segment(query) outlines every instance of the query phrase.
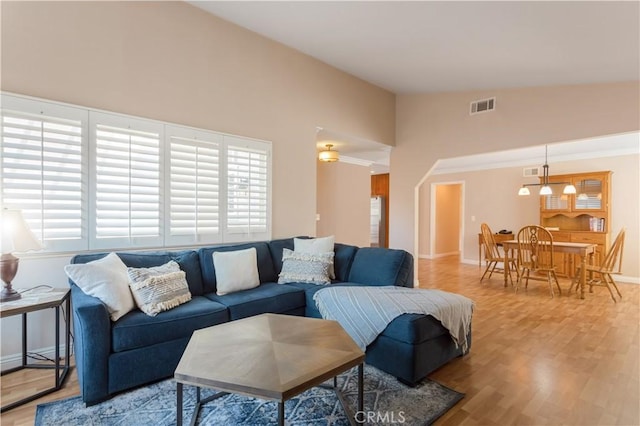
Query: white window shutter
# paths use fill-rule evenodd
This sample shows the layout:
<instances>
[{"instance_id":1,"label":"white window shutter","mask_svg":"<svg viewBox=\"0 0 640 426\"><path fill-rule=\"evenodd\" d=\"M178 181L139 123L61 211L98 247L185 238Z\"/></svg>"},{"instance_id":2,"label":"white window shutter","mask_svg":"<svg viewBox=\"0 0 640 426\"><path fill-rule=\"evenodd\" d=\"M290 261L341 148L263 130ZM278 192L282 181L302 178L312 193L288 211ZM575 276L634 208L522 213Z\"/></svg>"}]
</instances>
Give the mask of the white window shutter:
<instances>
[{"instance_id":1,"label":"white window shutter","mask_svg":"<svg viewBox=\"0 0 640 426\"><path fill-rule=\"evenodd\" d=\"M155 122L127 117L95 112L90 112L90 125L92 141L92 162L94 179L91 194L93 211L91 249L141 247L157 247L162 245L161 222L161 192L162 166L160 145L164 126Z\"/></svg>"},{"instance_id":2,"label":"white window shutter","mask_svg":"<svg viewBox=\"0 0 640 426\"><path fill-rule=\"evenodd\" d=\"M87 111L39 101L3 95L2 99L0 148L1 160L0 185L2 192L0 198L4 207L21 209L28 224L47 252L81 250L88 248L86 217L87 145L86 137L88 116Z\"/></svg>"},{"instance_id":3,"label":"white window shutter","mask_svg":"<svg viewBox=\"0 0 640 426\"><path fill-rule=\"evenodd\" d=\"M165 245L180 245L214 243L221 242L221 229L220 195L221 175L220 171L222 136L216 133L175 126L165 126L167 161L167 167L169 178L166 184L167 201Z\"/></svg>"},{"instance_id":4,"label":"white window shutter","mask_svg":"<svg viewBox=\"0 0 640 426\"><path fill-rule=\"evenodd\" d=\"M226 215L225 242L265 240L271 238L271 143L244 138L225 136L226 156Z\"/></svg>"}]
</instances>

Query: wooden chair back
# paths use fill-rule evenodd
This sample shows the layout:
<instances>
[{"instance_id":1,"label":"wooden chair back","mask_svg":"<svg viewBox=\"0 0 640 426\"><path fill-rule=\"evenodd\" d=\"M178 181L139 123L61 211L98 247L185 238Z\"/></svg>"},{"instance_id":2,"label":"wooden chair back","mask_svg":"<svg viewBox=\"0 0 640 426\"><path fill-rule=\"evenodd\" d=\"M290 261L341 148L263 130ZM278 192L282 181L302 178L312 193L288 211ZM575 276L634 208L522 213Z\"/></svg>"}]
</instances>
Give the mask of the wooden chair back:
<instances>
[{"instance_id":1,"label":"wooden chair back","mask_svg":"<svg viewBox=\"0 0 640 426\"><path fill-rule=\"evenodd\" d=\"M486 261L493 261L497 259L501 259L502 257L500 253L497 245L494 238L493 233L487 223L481 223L481 232L483 239L483 244Z\"/></svg>"},{"instance_id":2,"label":"wooden chair back","mask_svg":"<svg viewBox=\"0 0 640 426\"><path fill-rule=\"evenodd\" d=\"M536 225L529 225L520 229L517 235L518 247L518 264L520 268L528 269L532 271L539 270L554 270L553 247L553 239L551 233L543 227Z\"/></svg>"},{"instance_id":3,"label":"wooden chair back","mask_svg":"<svg viewBox=\"0 0 640 426\"><path fill-rule=\"evenodd\" d=\"M623 253L625 236L625 228L622 228L618 234L615 240L606 255L601 265L601 270L606 271L612 274L621 274L621 269Z\"/></svg>"}]
</instances>

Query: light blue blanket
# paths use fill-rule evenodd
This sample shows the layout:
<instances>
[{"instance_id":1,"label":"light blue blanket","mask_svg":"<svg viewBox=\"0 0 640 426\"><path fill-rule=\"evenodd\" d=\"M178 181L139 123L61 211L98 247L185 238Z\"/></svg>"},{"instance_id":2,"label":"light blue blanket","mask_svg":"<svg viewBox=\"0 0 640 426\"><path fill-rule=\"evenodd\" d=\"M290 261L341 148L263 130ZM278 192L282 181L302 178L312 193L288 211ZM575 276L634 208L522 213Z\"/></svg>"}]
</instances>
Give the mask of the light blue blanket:
<instances>
[{"instance_id":1,"label":"light blue blanket","mask_svg":"<svg viewBox=\"0 0 640 426\"><path fill-rule=\"evenodd\" d=\"M373 287L334 287L328 286L315 293L314 300L323 318L338 321L363 351L382 332L393 319L405 313L428 314L439 320L449 332L457 347L462 347L463 352L467 353L468 347L467 336L470 329L474 302L463 296L438 290L406 288L393 286Z\"/></svg>"}]
</instances>

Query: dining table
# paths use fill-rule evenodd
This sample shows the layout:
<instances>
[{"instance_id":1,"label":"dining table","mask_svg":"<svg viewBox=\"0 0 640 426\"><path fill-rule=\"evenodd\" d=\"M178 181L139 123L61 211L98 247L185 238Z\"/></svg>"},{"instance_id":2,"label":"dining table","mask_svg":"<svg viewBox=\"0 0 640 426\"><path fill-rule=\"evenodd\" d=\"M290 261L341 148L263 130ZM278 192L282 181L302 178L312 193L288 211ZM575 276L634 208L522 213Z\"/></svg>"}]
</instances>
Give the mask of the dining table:
<instances>
[{"instance_id":1,"label":"dining table","mask_svg":"<svg viewBox=\"0 0 640 426\"><path fill-rule=\"evenodd\" d=\"M586 271L587 259L591 263L594 254L596 250L597 244L589 243L580 243L553 241L553 251L559 253L579 255L581 260L579 287L579 295L581 299L584 299L584 292L586 285ZM509 257L509 253L514 252L518 249L518 240L512 239L502 242L504 253L504 264L506 265ZM507 283L508 274L504 274L505 288Z\"/></svg>"}]
</instances>

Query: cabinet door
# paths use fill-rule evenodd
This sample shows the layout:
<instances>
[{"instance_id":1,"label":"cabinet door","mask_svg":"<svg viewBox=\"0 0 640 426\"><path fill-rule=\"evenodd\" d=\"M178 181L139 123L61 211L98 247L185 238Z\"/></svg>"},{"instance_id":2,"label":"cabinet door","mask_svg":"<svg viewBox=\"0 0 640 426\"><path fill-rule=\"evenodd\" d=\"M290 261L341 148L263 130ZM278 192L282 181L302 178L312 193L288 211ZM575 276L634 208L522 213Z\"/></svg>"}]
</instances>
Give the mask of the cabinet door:
<instances>
[{"instance_id":1,"label":"cabinet door","mask_svg":"<svg viewBox=\"0 0 640 426\"><path fill-rule=\"evenodd\" d=\"M574 185L576 188L575 200L573 210L578 212L583 211L601 211L605 210L607 193L606 192L606 185L604 181L604 177L597 175L593 175L575 179Z\"/></svg>"},{"instance_id":2,"label":"cabinet door","mask_svg":"<svg viewBox=\"0 0 640 426\"><path fill-rule=\"evenodd\" d=\"M570 276L571 271L570 270L570 264L569 260L570 256L563 253L558 253L554 252L553 257L554 255L554 265L556 270L556 274L560 276Z\"/></svg>"}]
</instances>

